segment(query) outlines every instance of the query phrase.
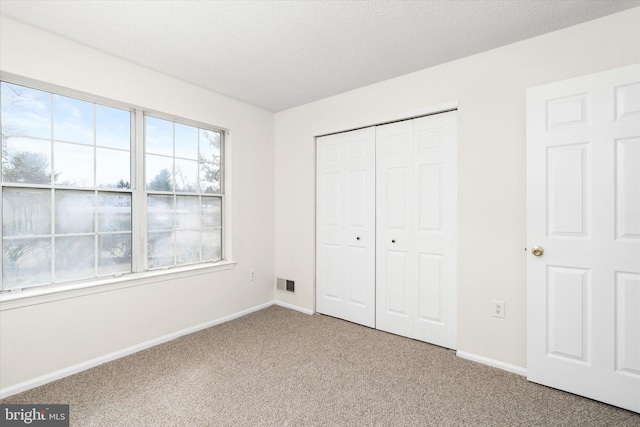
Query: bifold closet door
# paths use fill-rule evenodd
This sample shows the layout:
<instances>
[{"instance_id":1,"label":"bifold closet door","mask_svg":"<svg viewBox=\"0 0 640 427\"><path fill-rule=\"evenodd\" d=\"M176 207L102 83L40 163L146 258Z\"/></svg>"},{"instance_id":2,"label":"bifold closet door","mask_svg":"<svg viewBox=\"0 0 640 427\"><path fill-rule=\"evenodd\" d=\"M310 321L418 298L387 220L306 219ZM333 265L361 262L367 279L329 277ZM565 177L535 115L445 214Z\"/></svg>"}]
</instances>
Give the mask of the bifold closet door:
<instances>
[{"instance_id":1,"label":"bifold closet door","mask_svg":"<svg viewBox=\"0 0 640 427\"><path fill-rule=\"evenodd\" d=\"M316 225L316 311L370 327L375 327L375 129L373 127L317 138L317 202Z\"/></svg>"},{"instance_id":2,"label":"bifold closet door","mask_svg":"<svg viewBox=\"0 0 640 427\"><path fill-rule=\"evenodd\" d=\"M457 115L455 111L376 127L376 236L377 240L376 259L376 328L450 348L456 348L456 206L457 196L456 171Z\"/></svg>"}]
</instances>

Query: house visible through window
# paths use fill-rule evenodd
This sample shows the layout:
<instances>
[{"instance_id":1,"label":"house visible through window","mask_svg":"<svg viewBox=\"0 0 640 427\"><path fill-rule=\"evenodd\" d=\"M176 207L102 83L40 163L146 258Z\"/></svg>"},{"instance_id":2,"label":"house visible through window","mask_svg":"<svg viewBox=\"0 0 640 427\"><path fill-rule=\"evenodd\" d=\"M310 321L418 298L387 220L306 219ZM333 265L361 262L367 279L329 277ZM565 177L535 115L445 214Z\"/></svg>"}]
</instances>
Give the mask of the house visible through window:
<instances>
[{"instance_id":1,"label":"house visible through window","mask_svg":"<svg viewBox=\"0 0 640 427\"><path fill-rule=\"evenodd\" d=\"M144 115L144 140L135 140L134 123L142 111L120 106L115 103L96 103L3 81L1 85L2 171L2 291L106 277L195 263L218 261L222 259L222 207L223 203L222 160L224 133L216 129ZM144 170L135 170L135 153L144 153ZM146 226L135 228L133 219L141 215ZM146 241L146 247L138 247L131 242Z\"/></svg>"}]
</instances>

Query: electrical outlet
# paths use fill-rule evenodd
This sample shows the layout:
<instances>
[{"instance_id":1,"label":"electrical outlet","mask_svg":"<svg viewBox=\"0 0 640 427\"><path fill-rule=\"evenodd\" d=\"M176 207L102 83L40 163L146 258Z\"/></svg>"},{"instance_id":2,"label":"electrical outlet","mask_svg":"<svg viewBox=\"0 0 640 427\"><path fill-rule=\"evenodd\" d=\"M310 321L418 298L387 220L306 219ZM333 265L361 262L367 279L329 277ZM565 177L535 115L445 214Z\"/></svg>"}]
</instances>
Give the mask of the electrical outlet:
<instances>
[{"instance_id":1,"label":"electrical outlet","mask_svg":"<svg viewBox=\"0 0 640 427\"><path fill-rule=\"evenodd\" d=\"M256 273L255 269L250 269L249 272L249 280L251 281L255 281L256 279Z\"/></svg>"},{"instance_id":2,"label":"electrical outlet","mask_svg":"<svg viewBox=\"0 0 640 427\"><path fill-rule=\"evenodd\" d=\"M492 313L493 317L501 318L505 318L505 302L503 301L493 300L492 303Z\"/></svg>"}]
</instances>

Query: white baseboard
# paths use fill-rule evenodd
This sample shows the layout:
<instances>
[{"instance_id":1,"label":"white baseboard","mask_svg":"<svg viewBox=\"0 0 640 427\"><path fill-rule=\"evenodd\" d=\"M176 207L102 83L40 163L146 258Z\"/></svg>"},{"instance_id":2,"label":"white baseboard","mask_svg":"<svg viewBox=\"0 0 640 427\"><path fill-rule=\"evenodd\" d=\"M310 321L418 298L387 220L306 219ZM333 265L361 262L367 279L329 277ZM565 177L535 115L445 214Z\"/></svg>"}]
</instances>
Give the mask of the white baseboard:
<instances>
[{"instance_id":1,"label":"white baseboard","mask_svg":"<svg viewBox=\"0 0 640 427\"><path fill-rule=\"evenodd\" d=\"M279 301L275 301L275 305L294 310L310 315L314 315L314 311L291 304L286 303Z\"/></svg>"},{"instance_id":2,"label":"white baseboard","mask_svg":"<svg viewBox=\"0 0 640 427\"><path fill-rule=\"evenodd\" d=\"M510 364L504 362L489 358L458 350L455 354L459 357L476 362L494 367L526 377L527 373L527 369L522 367Z\"/></svg>"},{"instance_id":3,"label":"white baseboard","mask_svg":"<svg viewBox=\"0 0 640 427\"><path fill-rule=\"evenodd\" d=\"M210 327L238 318L274 305L274 300L266 303L201 324L191 327L147 341L97 358L93 359L38 377L19 383L15 385L0 389L0 400L13 395L54 381L120 358L124 357L137 352Z\"/></svg>"}]
</instances>

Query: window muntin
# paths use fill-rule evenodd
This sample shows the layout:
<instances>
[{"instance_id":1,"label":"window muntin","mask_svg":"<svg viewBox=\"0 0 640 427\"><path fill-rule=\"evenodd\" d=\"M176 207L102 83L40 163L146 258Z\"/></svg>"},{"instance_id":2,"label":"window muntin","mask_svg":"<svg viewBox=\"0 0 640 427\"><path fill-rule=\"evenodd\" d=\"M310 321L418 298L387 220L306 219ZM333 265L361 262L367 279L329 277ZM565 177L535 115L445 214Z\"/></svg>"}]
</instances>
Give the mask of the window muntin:
<instances>
[{"instance_id":1,"label":"window muntin","mask_svg":"<svg viewBox=\"0 0 640 427\"><path fill-rule=\"evenodd\" d=\"M132 271L132 249L131 134L132 112L6 82L1 82L2 162L2 290L15 289L128 273Z\"/></svg>"},{"instance_id":2,"label":"window muntin","mask_svg":"<svg viewBox=\"0 0 640 427\"><path fill-rule=\"evenodd\" d=\"M67 97L2 81L0 90L2 97L1 103L2 139L2 183L25 184L48 184L60 187L101 188L130 188L131 112L82 100Z\"/></svg>"},{"instance_id":3,"label":"window muntin","mask_svg":"<svg viewBox=\"0 0 640 427\"><path fill-rule=\"evenodd\" d=\"M148 195L148 228L147 241L149 269L153 269L201 262L218 261L222 259L222 224L221 213L222 205L220 197L210 196L158 195Z\"/></svg>"},{"instance_id":4,"label":"window muntin","mask_svg":"<svg viewBox=\"0 0 640 427\"><path fill-rule=\"evenodd\" d=\"M145 115L145 143L147 206L147 268L152 269L212 261L222 260L222 167L221 163L223 135L219 130L206 129L170 120Z\"/></svg>"},{"instance_id":5,"label":"window muntin","mask_svg":"<svg viewBox=\"0 0 640 427\"><path fill-rule=\"evenodd\" d=\"M145 181L147 191L156 191L221 194L222 184L222 169L221 165L223 136L221 131L201 128L146 115L145 120L145 151L146 177Z\"/></svg>"},{"instance_id":6,"label":"window muntin","mask_svg":"<svg viewBox=\"0 0 640 427\"><path fill-rule=\"evenodd\" d=\"M144 115L143 111L115 107L3 81L0 88L0 122L2 129L2 162L0 196L2 203L2 291L113 276L153 269L222 260L223 156L224 133L214 128ZM132 124L138 114L145 129L140 140L136 140ZM134 170L136 152L143 156L143 170ZM148 213L142 222L134 221L135 211ZM134 247L133 241L147 241L148 247Z\"/></svg>"},{"instance_id":7,"label":"window muntin","mask_svg":"<svg viewBox=\"0 0 640 427\"><path fill-rule=\"evenodd\" d=\"M90 190L67 190L36 188L4 187L2 196L3 210L3 289L22 288L119 274L131 272L132 245L131 218L131 194Z\"/></svg>"}]
</instances>

